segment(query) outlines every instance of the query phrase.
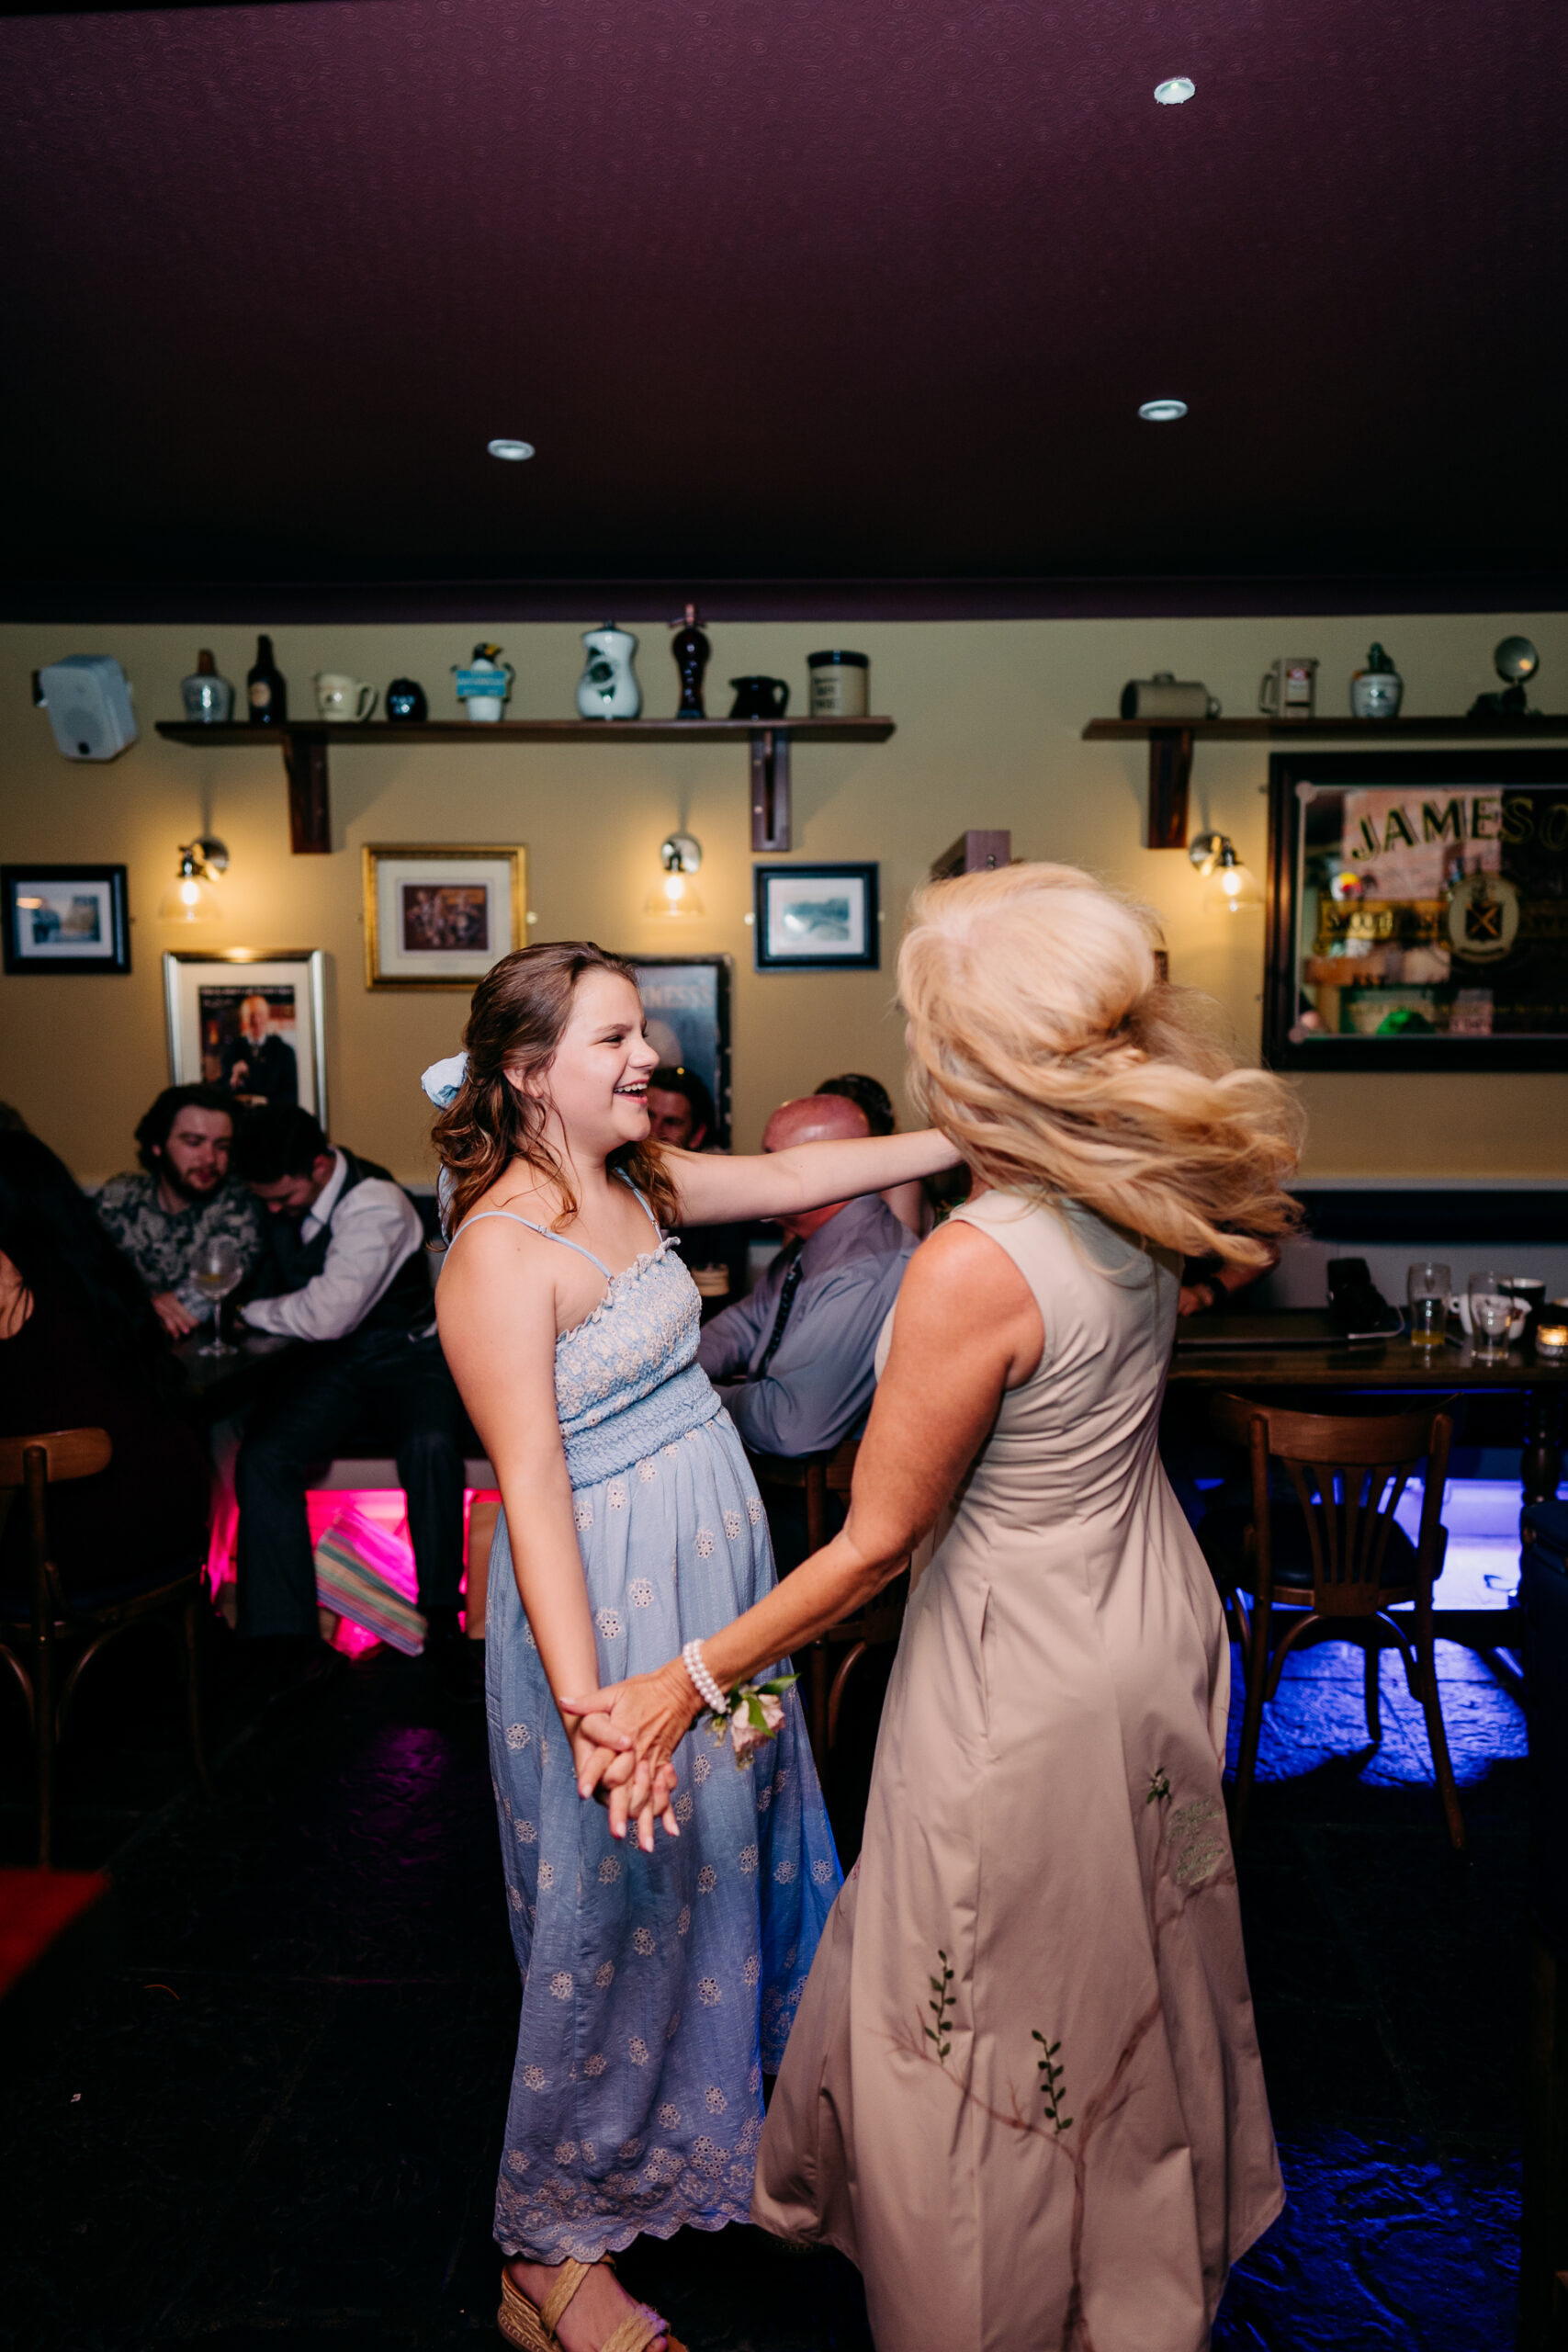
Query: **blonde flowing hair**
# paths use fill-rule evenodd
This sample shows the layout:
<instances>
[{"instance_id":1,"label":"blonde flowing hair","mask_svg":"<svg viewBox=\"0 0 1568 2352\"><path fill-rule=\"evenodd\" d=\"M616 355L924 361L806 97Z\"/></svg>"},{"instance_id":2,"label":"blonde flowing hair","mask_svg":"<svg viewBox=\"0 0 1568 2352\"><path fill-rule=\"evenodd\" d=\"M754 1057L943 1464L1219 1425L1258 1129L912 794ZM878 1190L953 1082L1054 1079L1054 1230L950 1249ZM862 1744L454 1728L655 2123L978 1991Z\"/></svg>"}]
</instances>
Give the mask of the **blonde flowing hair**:
<instances>
[{"instance_id":1,"label":"blonde flowing hair","mask_svg":"<svg viewBox=\"0 0 1568 2352\"><path fill-rule=\"evenodd\" d=\"M1151 915L1073 866L1022 863L928 885L915 894L897 972L910 1048L909 1092L924 1114L952 1140L982 1183L1045 1200L1070 1199L1171 1250L1258 1268L1272 1261L1267 1241L1292 1230L1300 1213L1283 1188L1297 1165L1304 1121L1295 1100L1269 1072L1241 1067L1201 1025L1202 1001L1160 978Z\"/></svg>"}]
</instances>

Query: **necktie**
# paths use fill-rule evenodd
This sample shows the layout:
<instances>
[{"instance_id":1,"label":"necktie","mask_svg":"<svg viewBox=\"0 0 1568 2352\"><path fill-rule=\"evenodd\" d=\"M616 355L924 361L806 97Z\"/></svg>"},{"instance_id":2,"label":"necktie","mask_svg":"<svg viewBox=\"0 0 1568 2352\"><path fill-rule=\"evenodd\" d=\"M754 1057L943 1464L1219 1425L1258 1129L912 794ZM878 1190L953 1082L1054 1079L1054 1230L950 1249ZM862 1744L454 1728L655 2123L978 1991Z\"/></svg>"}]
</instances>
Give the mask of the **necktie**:
<instances>
[{"instance_id":1,"label":"necktie","mask_svg":"<svg viewBox=\"0 0 1568 2352\"><path fill-rule=\"evenodd\" d=\"M764 1351L752 1377L761 1378L765 1375L782 1341L795 1298L803 1276L802 1260L798 1248L787 1269L783 1282L776 1317Z\"/></svg>"}]
</instances>

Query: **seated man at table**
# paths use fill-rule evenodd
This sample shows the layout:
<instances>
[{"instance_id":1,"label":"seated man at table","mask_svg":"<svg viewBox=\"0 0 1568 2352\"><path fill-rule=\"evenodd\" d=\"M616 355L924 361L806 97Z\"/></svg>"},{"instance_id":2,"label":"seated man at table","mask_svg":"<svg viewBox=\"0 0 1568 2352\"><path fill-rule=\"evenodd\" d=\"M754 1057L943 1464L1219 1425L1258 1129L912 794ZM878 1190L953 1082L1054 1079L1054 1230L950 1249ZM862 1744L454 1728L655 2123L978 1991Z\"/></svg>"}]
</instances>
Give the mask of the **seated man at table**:
<instances>
[{"instance_id":1,"label":"seated man at table","mask_svg":"<svg viewBox=\"0 0 1568 2352\"><path fill-rule=\"evenodd\" d=\"M202 1245L221 1235L234 1242L243 1281L265 1254L263 1216L247 1191L230 1177L235 1112L231 1099L212 1085L194 1083L165 1088L137 1125L135 1138L142 1170L111 1177L97 1193L95 1207L102 1227L141 1280L164 1329L175 1340L187 1337L213 1312L213 1303L191 1276L192 1261Z\"/></svg>"},{"instance_id":2,"label":"seated man at table","mask_svg":"<svg viewBox=\"0 0 1568 2352\"><path fill-rule=\"evenodd\" d=\"M698 1360L715 1385L749 1451L795 1457L829 1451L860 1428L869 1409L874 1385L874 1351L883 1323L895 1300L916 1238L875 1194L776 1219L789 1240L754 1291L708 1322L699 1340ZM768 1121L761 1148L772 1152L809 1141L865 1136L870 1130L863 1110L843 1097L808 1096L784 1104ZM797 1551L795 1533L774 1526L775 1551Z\"/></svg>"},{"instance_id":3,"label":"seated man at table","mask_svg":"<svg viewBox=\"0 0 1568 2352\"><path fill-rule=\"evenodd\" d=\"M458 1623L464 1528L463 1415L434 1331L434 1306L419 1210L385 1170L328 1142L315 1120L298 1106L272 1105L244 1122L236 1143L235 1170L270 1217L273 1295L251 1300L242 1312L250 1328L306 1341L252 1416L237 1464L239 1630L249 1638L287 1638L310 1649L318 1637L316 1582L305 1498L309 1467L347 1448L395 1452L417 1570L419 1604L430 1629L425 1651L461 1682L479 1662L479 1645L463 1641Z\"/></svg>"}]
</instances>

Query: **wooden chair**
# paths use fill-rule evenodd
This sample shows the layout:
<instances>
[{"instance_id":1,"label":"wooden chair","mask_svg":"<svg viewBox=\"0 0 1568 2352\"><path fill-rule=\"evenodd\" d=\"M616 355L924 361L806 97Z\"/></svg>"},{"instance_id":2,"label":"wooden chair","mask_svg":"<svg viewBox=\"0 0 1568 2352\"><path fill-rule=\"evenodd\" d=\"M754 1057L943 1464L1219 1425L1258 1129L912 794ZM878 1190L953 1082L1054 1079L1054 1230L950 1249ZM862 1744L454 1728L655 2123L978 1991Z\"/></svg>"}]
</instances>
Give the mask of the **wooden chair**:
<instances>
[{"instance_id":1,"label":"wooden chair","mask_svg":"<svg viewBox=\"0 0 1568 2352\"><path fill-rule=\"evenodd\" d=\"M1285 1657L1301 1643L1332 1638L1358 1644L1364 1651L1366 1713L1371 1740L1381 1740L1378 1677L1382 1647L1399 1650L1410 1691L1423 1706L1445 1820L1453 1848L1462 1852L1466 1841L1436 1683L1431 1590L1443 1565L1447 1538L1439 1519L1452 1430L1449 1398L1401 1414L1371 1416L1300 1412L1233 1394L1213 1398L1211 1421L1218 1434L1248 1449L1251 1508L1212 1511L1199 1529L1200 1541L1235 1623L1245 1662L1245 1716L1234 1792L1234 1834L1238 1844L1246 1829L1264 1704L1276 1694ZM1424 1471L1424 1495L1418 1538L1414 1545L1395 1522L1394 1511L1413 1472ZM1294 1503L1270 1498L1269 1459L1282 1463L1294 1491ZM1404 1601L1413 1603L1413 1623L1388 1613ZM1278 1611L1289 1612L1281 1634Z\"/></svg>"},{"instance_id":2,"label":"wooden chair","mask_svg":"<svg viewBox=\"0 0 1568 2352\"><path fill-rule=\"evenodd\" d=\"M108 1464L112 1443L104 1429L87 1428L0 1439L0 1527L19 1501L27 1514L28 1595L25 1615L0 1600L0 1654L15 1673L28 1712L35 1743L39 1862L48 1866L52 1857L56 1753L85 1666L112 1640L137 1623L154 1618L166 1623L181 1651L196 1772L204 1792L211 1791L203 1743L197 1642L204 1586L199 1566L158 1588L87 1605L70 1599L50 1557L47 1507L48 1486L94 1476Z\"/></svg>"},{"instance_id":3,"label":"wooden chair","mask_svg":"<svg viewBox=\"0 0 1568 2352\"><path fill-rule=\"evenodd\" d=\"M831 1752L836 1744L845 1690L853 1673L872 1648L897 1645L908 1592L906 1573L884 1588L868 1608L831 1627L808 1647L806 1674L807 1725L819 1777L826 1782ZM828 1497L850 1495L861 1440L847 1439L830 1452L793 1458L753 1453L749 1457L760 1487L804 1492L808 1547L813 1554L829 1540Z\"/></svg>"}]
</instances>

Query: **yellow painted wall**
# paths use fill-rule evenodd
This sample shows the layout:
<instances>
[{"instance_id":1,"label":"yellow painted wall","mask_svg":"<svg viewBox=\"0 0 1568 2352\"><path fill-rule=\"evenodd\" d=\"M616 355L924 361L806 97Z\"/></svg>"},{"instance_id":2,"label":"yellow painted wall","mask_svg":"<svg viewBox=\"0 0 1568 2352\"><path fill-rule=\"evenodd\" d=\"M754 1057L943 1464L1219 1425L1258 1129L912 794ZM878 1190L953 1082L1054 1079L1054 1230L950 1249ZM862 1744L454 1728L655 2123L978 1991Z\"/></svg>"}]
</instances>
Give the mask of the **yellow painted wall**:
<instances>
[{"instance_id":1,"label":"yellow painted wall","mask_svg":"<svg viewBox=\"0 0 1568 2352\"><path fill-rule=\"evenodd\" d=\"M333 1133L412 1180L431 1175L418 1070L457 1045L466 1001L455 993L368 993L364 984L360 848L366 842L520 842L528 845L535 939L586 934L624 952L728 951L736 959L735 1091L738 1143L750 1148L773 1104L844 1068L870 1070L897 1089L902 1049L891 974L904 904L933 857L969 825L1010 829L1015 854L1076 862L1143 896L1160 911L1177 977L1218 997L1248 1053L1258 1049L1263 918L1206 919L1185 857L1144 850L1145 748L1079 741L1086 718L1113 713L1123 680L1162 668L1205 682L1233 716L1255 710L1258 673L1280 651L1320 657L1320 709L1344 710L1348 678L1375 635L1394 652L1413 713L1457 714L1491 678L1491 646L1520 628L1540 647L1545 706L1568 706L1568 615L1393 617L715 626L709 709L724 712L729 676L757 670L788 677L803 709L807 650L839 642L870 653L874 707L898 722L888 744L796 749L794 763L796 860L879 859L886 919L881 973L757 975L751 968L748 768L741 745L421 748L415 737L333 752L333 855L291 857L279 749L191 750L160 741L152 722L179 716L178 681L205 644L242 689L254 629L102 626L0 628L0 842L6 860L118 861L129 865L134 969L131 977L0 979L0 1090L88 1182L131 1163L131 1126L167 1075L160 956L171 945L325 948L329 956L328 1067ZM1308 1079L1311 1174L1557 1176L1568 1168L1568 1080L1548 1073L1440 1079L1395 1074ZM311 672L342 668L381 686L400 673L423 682L435 717L457 717L449 671L485 635L502 642L519 671L513 717L569 717L582 656L572 626L288 627L272 632L297 716L310 711ZM142 740L109 765L67 763L28 695L28 672L68 651L112 652L133 679ZM1191 827L1225 830L1261 876L1266 849L1267 742L1198 747ZM202 831L224 837L232 854L220 924L192 933L155 919L179 842ZM672 932L643 913L661 836L677 823L701 839L705 920ZM664 630L644 626L638 666L649 716L673 710L676 685Z\"/></svg>"}]
</instances>

